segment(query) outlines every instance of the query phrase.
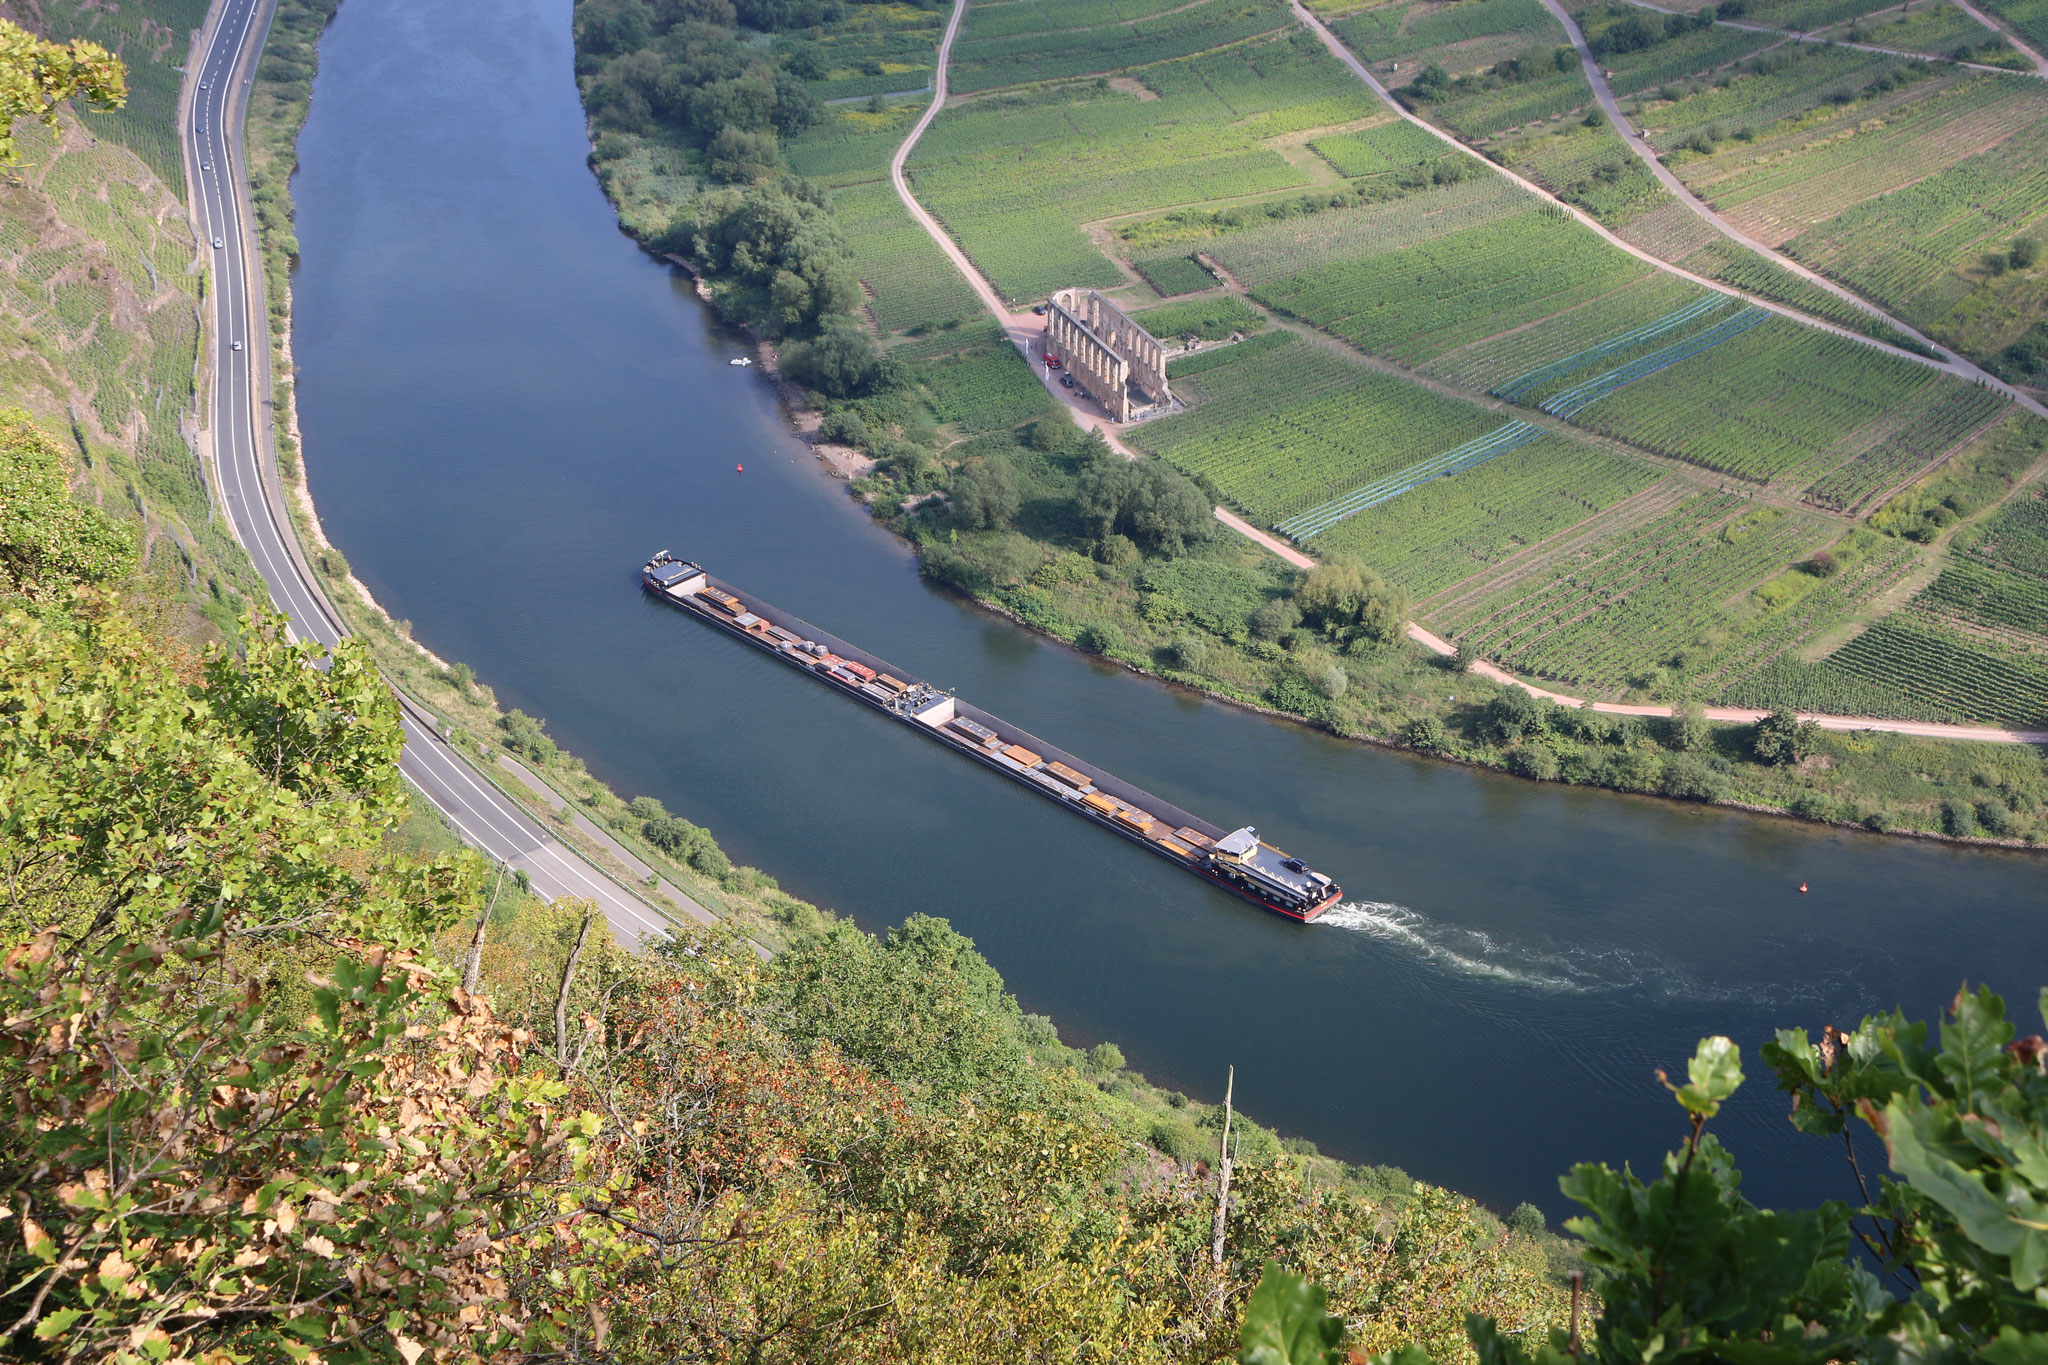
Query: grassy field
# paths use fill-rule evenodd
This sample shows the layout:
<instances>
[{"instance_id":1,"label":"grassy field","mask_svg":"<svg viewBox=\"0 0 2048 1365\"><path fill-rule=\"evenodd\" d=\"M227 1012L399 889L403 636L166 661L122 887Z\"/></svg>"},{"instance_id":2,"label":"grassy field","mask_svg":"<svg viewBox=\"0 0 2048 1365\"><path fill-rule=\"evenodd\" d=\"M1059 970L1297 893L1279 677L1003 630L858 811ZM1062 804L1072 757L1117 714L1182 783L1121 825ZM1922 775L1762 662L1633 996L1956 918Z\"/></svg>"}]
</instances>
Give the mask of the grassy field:
<instances>
[{"instance_id":1,"label":"grassy field","mask_svg":"<svg viewBox=\"0 0 2048 1365\"><path fill-rule=\"evenodd\" d=\"M1318 46L1298 35L1142 69L1141 91L1103 82L988 97L950 108L932 125L909 162L916 190L1003 293L1023 301L1069 285L1115 286L1124 278L1091 241L1082 225L1101 219L1188 204L1312 186L1318 178L1268 145L1277 137L1376 115L1377 103Z\"/></svg>"},{"instance_id":2,"label":"grassy field","mask_svg":"<svg viewBox=\"0 0 2048 1365\"><path fill-rule=\"evenodd\" d=\"M1085 0L1002 0L973 5L953 52L950 88L964 94L1022 84L1112 73L1188 56L1291 28L1284 0L1118 0L1098 4Z\"/></svg>"}]
</instances>

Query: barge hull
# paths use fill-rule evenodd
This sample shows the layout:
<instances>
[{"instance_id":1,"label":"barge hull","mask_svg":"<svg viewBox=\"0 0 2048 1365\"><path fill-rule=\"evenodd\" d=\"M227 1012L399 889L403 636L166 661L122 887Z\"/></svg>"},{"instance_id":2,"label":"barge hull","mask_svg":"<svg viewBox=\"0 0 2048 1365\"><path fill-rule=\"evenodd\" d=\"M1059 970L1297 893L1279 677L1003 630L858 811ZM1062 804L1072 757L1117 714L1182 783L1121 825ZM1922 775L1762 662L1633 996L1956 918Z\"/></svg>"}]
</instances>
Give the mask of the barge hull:
<instances>
[{"instance_id":1,"label":"barge hull","mask_svg":"<svg viewBox=\"0 0 2048 1365\"><path fill-rule=\"evenodd\" d=\"M896 694L849 669L843 677L820 667L820 658L796 652L770 629L814 643L843 663L855 664L869 675L903 683L906 692L922 688L937 696L946 696L895 665L700 570L703 587L686 593L663 587L644 571L641 585L652 596L710 624L1043 796L1256 906L1298 921L1311 921L1341 898L1341 888L1330 883L1327 896L1298 909L1266 898L1215 873L1196 855L1186 858L1146 830L1191 832L1211 844L1227 837L1223 828L1161 799L966 701L947 696L949 714L1002 737L997 747L974 743L947 722L919 718L899 708ZM1152 825L1136 829L1082 799L1082 792L1045 771L1056 764L1089 780L1089 790L1152 816ZM1027 768L1003 752L1022 746L1038 762ZM736 616L712 603L720 597L743 610ZM754 630L741 622L750 616L768 629Z\"/></svg>"}]
</instances>

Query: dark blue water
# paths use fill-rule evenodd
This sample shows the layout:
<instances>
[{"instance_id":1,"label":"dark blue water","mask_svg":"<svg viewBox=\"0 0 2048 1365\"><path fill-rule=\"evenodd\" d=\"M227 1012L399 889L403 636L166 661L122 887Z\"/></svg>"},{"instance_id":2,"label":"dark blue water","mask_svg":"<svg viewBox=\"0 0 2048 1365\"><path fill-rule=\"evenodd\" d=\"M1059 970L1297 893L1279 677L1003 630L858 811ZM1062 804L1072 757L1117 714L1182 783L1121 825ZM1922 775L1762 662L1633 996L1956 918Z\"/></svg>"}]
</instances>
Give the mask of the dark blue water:
<instances>
[{"instance_id":1,"label":"dark blue water","mask_svg":"<svg viewBox=\"0 0 2048 1365\"><path fill-rule=\"evenodd\" d=\"M382 601L440 655L470 661L506 703L547 717L556 736L625 794L654 794L798 893L880 928L919 911L945 916L974 938L1029 1008L1051 1014L1072 1043L1112 1039L1154 1080L1214 1098L1231 1063L1250 1113L1350 1159L1391 1162L1504 1206L1527 1197L1561 1213L1555 1177L1578 1158L1647 1164L1681 1136L1677 1109L1651 1078L1712 1031L1754 1048L1777 1025L1843 1023L1893 1003L1928 1015L1969 977L2030 999L2048 975L2044 863L1502 779L1336 742L1109 671L922 585L910 560L785 433L770 392L680 278L622 238L591 175L571 69L568 0L348 0L326 39L298 180L297 356L308 469L329 532ZM717 573L1221 824L1245 821L1345 882L1354 902L1322 925L1302 927L1249 908L744 647L641 598L636 566L658 547L702 559ZM1794 1137L1769 1086L1756 1080L1719 1125L1766 1201L1846 1194L1834 1147Z\"/></svg>"}]
</instances>

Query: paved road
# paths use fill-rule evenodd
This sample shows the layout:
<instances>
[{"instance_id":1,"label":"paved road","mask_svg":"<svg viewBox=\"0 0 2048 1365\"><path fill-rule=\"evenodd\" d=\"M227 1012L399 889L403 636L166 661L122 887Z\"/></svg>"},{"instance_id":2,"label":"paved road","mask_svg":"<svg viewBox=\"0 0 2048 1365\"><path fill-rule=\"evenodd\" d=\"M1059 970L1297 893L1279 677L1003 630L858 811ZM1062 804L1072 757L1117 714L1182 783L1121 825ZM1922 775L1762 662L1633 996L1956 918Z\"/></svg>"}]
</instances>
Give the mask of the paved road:
<instances>
[{"instance_id":1,"label":"paved road","mask_svg":"<svg viewBox=\"0 0 2048 1365\"><path fill-rule=\"evenodd\" d=\"M250 78L270 20L275 0L216 0L187 69L183 145L196 229L212 265L213 374L211 436L219 497L234 529L297 637L332 646L347 632L316 584L289 532L275 472L267 457L268 334L259 305L262 283L243 169L241 128ZM489 856L527 873L538 894L581 897L598 903L623 943L667 932L666 918L559 843L452 751L436 732L431 717L402 698L406 741L400 770L470 841Z\"/></svg>"}]
</instances>

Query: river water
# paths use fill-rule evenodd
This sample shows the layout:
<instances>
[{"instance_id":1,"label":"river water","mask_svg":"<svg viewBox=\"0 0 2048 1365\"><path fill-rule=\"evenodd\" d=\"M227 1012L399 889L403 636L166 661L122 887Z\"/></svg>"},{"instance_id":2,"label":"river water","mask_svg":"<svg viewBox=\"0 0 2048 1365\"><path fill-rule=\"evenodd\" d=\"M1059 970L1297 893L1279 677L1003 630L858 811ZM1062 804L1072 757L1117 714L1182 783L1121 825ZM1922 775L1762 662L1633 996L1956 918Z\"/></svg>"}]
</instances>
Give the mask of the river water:
<instances>
[{"instance_id":1,"label":"river water","mask_svg":"<svg viewBox=\"0 0 2048 1365\"><path fill-rule=\"evenodd\" d=\"M1108 669L922 585L906 549L871 523L786 431L760 376L725 364L743 351L675 274L622 238L591 175L572 73L568 0L347 0L326 39L299 171L295 339L307 465L327 529L380 599L440 655L469 661L506 703L546 717L555 736L625 795L654 794L797 893L880 929L918 911L944 916L974 938L1028 1008L1052 1015L1071 1043L1111 1039L1153 1080L1216 1099L1230 1063L1247 1112L1349 1159L1391 1162L1504 1207L1526 1198L1562 1214L1555 1178L1575 1159L1649 1164L1681 1135L1678 1111L1652 1078L1712 1031L1754 1048L1778 1025L1848 1024L1873 1007L1932 1014L1966 977L2009 991L2021 1016L2048 973L2041 860L1867 836L1479 774L1319 737ZM641 595L636 566L664 546L1220 824L1247 822L1345 883L1351 902L1312 927L1249 907ZM1757 1078L1719 1124L1762 1201L1848 1195L1835 1148L1792 1136L1780 1100Z\"/></svg>"}]
</instances>

